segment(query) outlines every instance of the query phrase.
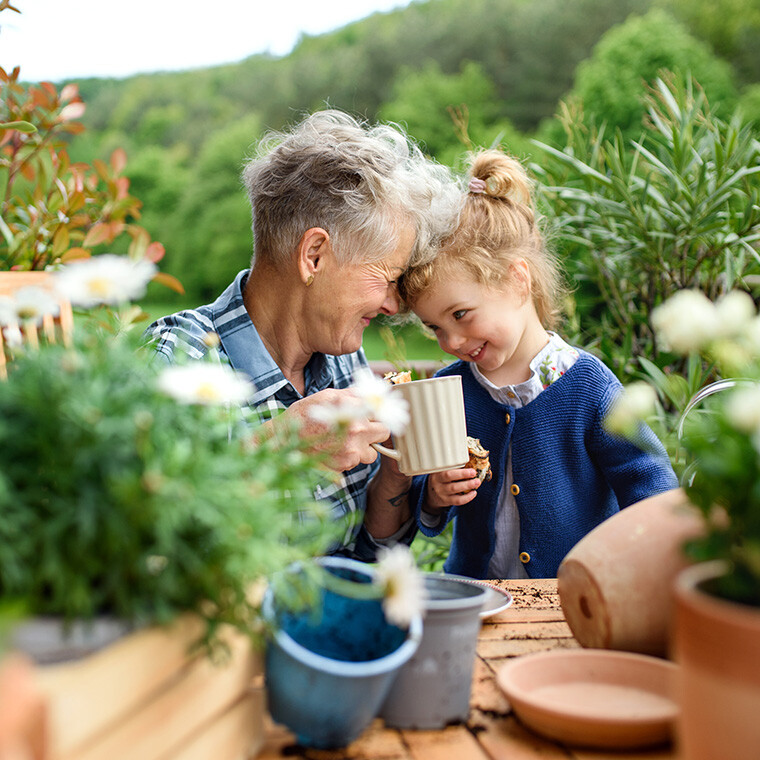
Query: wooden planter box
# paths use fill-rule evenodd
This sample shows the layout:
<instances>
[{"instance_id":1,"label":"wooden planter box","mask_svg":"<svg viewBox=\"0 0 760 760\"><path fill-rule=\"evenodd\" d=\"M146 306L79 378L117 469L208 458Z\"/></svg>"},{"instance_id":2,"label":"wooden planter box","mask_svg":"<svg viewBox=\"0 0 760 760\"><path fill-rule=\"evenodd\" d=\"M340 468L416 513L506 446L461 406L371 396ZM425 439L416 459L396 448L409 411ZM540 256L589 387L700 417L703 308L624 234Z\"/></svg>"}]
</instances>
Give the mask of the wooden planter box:
<instances>
[{"instance_id":1,"label":"wooden planter box","mask_svg":"<svg viewBox=\"0 0 760 760\"><path fill-rule=\"evenodd\" d=\"M44 760L240 760L254 757L264 741L264 698L261 656L252 649L250 640L235 632L229 632L230 659L217 665L204 656L188 657L188 648L201 634L204 622L188 614L169 628L151 628L130 635L97 653L76 662L37 668L38 687L43 697L45 716L43 734Z\"/></svg>"}]
</instances>

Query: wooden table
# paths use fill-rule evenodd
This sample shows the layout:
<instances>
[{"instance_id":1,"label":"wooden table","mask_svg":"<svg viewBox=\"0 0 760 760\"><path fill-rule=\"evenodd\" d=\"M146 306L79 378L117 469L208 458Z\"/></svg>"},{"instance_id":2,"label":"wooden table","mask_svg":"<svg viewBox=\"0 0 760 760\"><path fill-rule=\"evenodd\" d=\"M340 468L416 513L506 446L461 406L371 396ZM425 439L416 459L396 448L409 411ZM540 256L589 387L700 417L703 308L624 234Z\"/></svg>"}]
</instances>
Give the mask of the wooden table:
<instances>
[{"instance_id":1,"label":"wooden table","mask_svg":"<svg viewBox=\"0 0 760 760\"><path fill-rule=\"evenodd\" d=\"M309 760L535 760L676 760L677 755L671 747L649 751L627 752L594 751L571 748L541 738L520 724L496 684L495 673L502 664L512 657L544 650L579 647L562 615L555 579L493 582L510 592L515 599L511 607L484 622L479 638L469 717L466 723L434 731L388 730L378 718L360 738L345 749L331 751L307 749L296 745L292 735L283 727L269 723L266 741L257 759L302 758Z\"/></svg>"}]
</instances>

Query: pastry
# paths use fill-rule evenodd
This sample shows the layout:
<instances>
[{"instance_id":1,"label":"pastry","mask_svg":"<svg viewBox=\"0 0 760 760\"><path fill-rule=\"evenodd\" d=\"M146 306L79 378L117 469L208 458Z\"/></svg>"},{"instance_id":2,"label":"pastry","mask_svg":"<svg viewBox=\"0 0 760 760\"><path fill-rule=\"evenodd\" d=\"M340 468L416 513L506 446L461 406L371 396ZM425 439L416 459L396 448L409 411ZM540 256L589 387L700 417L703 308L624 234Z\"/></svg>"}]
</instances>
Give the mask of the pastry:
<instances>
[{"instance_id":1,"label":"pastry","mask_svg":"<svg viewBox=\"0 0 760 760\"><path fill-rule=\"evenodd\" d=\"M477 470L477 476L482 483L485 480L491 480L492 475L489 458L489 451L482 447L479 439L468 436L467 441L469 456L468 462L465 466Z\"/></svg>"},{"instance_id":2,"label":"pastry","mask_svg":"<svg viewBox=\"0 0 760 760\"><path fill-rule=\"evenodd\" d=\"M411 375L411 371L392 371L384 374L383 379L394 385L407 382L411 382L412 379Z\"/></svg>"}]
</instances>

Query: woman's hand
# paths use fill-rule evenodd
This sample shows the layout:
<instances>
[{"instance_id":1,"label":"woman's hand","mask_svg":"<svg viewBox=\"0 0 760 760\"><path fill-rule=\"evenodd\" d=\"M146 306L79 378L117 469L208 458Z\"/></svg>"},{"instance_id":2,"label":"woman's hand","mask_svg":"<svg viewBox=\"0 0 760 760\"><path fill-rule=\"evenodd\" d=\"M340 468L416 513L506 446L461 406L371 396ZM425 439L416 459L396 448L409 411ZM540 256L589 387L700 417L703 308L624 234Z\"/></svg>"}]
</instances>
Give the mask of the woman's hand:
<instances>
[{"instance_id":1,"label":"woman's hand","mask_svg":"<svg viewBox=\"0 0 760 760\"><path fill-rule=\"evenodd\" d=\"M428 476L424 510L429 511L450 507L463 505L473 500L481 483L474 468L464 467L431 474Z\"/></svg>"},{"instance_id":2,"label":"woman's hand","mask_svg":"<svg viewBox=\"0 0 760 760\"><path fill-rule=\"evenodd\" d=\"M371 420L363 414L336 428L313 418L310 412L316 407L332 407L359 408L363 403L348 389L325 389L293 403L282 415L299 421L301 436L308 440L314 441L314 450L330 454L325 463L329 468L339 472L347 471L362 463L372 463L379 454L370 444L385 442L391 433L386 426L381 423Z\"/></svg>"}]
</instances>

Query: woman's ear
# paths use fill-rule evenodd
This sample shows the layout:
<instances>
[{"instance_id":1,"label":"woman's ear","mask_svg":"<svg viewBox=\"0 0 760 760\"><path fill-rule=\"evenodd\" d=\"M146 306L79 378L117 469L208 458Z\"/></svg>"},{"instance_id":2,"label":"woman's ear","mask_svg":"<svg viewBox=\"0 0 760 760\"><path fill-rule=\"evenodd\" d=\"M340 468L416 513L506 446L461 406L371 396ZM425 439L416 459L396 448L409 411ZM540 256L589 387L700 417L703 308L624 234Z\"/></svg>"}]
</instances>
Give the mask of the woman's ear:
<instances>
[{"instance_id":1,"label":"woman's ear","mask_svg":"<svg viewBox=\"0 0 760 760\"><path fill-rule=\"evenodd\" d=\"M297 249L298 270L300 278L305 285L309 286L324 268L327 254L330 250L330 237L328 232L322 228L314 227L305 231L298 244Z\"/></svg>"}]
</instances>

